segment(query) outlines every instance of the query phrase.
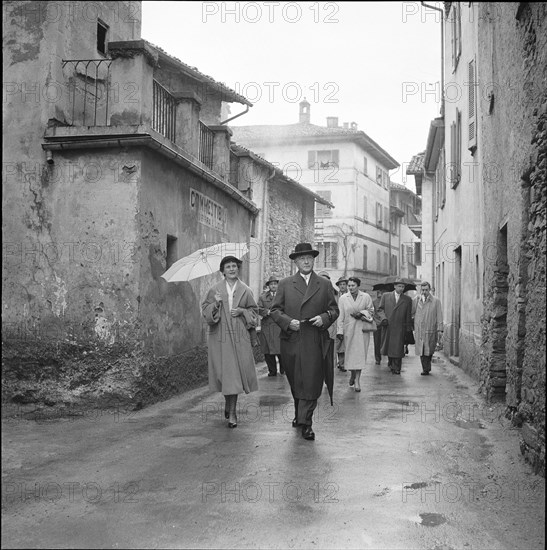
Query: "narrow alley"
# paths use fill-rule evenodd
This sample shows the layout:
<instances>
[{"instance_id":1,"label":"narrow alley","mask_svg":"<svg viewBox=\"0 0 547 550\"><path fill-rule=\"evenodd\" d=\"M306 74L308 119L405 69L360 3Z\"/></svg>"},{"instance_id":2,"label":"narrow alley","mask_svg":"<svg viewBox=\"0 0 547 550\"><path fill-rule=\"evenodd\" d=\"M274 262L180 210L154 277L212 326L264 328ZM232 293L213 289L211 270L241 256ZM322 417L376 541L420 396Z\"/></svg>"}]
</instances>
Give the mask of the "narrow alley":
<instances>
[{"instance_id":1,"label":"narrow alley","mask_svg":"<svg viewBox=\"0 0 547 550\"><path fill-rule=\"evenodd\" d=\"M237 430L227 429L221 396L202 388L135 412L95 411L77 419L35 420L4 420L2 449L4 454L2 548L270 548L509 549L539 549L544 547L544 479L533 474L519 451L518 432L503 415L504 406L487 405L477 394L477 384L461 370L437 358L430 377L420 377L419 360L410 349L401 376L393 376L385 364L365 368L360 395L348 386L349 373L336 372L333 408L325 391L319 402L314 421L316 441L307 441L291 425L293 410L288 382L284 376L268 377L265 363L258 364L259 391L240 399Z\"/></svg>"}]
</instances>

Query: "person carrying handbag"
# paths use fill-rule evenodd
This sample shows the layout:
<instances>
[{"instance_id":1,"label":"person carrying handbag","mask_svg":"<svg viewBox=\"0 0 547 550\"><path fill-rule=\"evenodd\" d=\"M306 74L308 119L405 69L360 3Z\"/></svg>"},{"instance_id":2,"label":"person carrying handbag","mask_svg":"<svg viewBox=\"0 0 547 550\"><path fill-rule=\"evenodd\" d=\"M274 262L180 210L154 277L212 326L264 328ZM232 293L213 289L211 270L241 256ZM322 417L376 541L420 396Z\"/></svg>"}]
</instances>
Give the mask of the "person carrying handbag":
<instances>
[{"instance_id":1,"label":"person carrying handbag","mask_svg":"<svg viewBox=\"0 0 547 550\"><path fill-rule=\"evenodd\" d=\"M345 366L351 373L349 385L354 387L356 392L361 392L360 381L361 371L366 364L371 332L375 324L373 320L374 309L372 298L366 293L359 290L360 279L356 277L349 277L348 282L348 293L340 297L339 304L340 312L337 328L337 339L345 342Z\"/></svg>"}]
</instances>

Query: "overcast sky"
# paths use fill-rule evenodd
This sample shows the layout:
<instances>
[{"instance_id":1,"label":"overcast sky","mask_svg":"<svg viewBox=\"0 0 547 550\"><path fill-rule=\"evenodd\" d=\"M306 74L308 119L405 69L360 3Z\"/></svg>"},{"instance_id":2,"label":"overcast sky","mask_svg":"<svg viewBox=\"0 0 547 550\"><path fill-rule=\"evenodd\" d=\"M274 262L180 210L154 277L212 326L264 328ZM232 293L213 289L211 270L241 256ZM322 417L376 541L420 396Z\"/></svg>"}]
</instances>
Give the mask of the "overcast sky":
<instances>
[{"instance_id":1,"label":"overcast sky","mask_svg":"<svg viewBox=\"0 0 547 550\"><path fill-rule=\"evenodd\" d=\"M440 14L415 2L145 2L143 6L142 36L180 59L244 95L254 104L249 113L234 121L233 125L270 124L290 124L298 122L298 104L305 96L311 105L311 123L326 126L326 116L337 116L340 122L354 122L403 166L397 171L391 171L392 180L414 189L414 178L403 173L412 156L425 149L430 120L440 115L438 93L440 78ZM232 104L232 115L240 112L244 106ZM442 3L430 2L439 8Z\"/></svg>"}]
</instances>

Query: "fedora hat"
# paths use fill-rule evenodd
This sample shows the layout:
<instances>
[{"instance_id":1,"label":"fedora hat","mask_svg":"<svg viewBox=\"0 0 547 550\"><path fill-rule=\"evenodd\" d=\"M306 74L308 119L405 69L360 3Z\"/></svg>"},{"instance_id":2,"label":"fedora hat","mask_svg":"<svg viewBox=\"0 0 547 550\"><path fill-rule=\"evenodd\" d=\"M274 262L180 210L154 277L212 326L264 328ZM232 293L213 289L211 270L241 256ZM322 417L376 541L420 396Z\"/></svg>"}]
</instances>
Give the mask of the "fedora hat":
<instances>
[{"instance_id":1,"label":"fedora hat","mask_svg":"<svg viewBox=\"0 0 547 550\"><path fill-rule=\"evenodd\" d=\"M338 281L334 284L336 284L336 286L338 286L343 282L348 283L348 279L343 277L344 276L340 277Z\"/></svg>"},{"instance_id":2,"label":"fedora hat","mask_svg":"<svg viewBox=\"0 0 547 550\"><path fill-rule=\"evenodd\" d=\"M237 264L238 268L240 268L243 262L235 256L229 255L230 256L226 256L221 260L219 269L222 274L224 267L226 263L230 262L234 262Z\"/></svg>"},{"instance_id":3,"label":"fedora hat","mask_svg":"<svg viewBox=\"0 0 547 550\"><path fill-rule=\"evenodd\" d=\"M288 255L290 259L293 260L297 257L303 255L311 255L316 258L319 254L319 251L313 249L311 243L300 243L296 245L294 252Z\"/></svg>"},{"instance_id":4,"label":"fedora hat","mask_svg":"<svg viewBox=\"0 0 547 550\"><path fill-rule=\"evenodd\" d=\"M329 276L328 272L324 271L322 271L318 273L318 275L326 278L330 280L330 276Z\"/></svg>"},{"instance_id":5,"label":"fedora hat","mask_svg":"<svg viewBox=\"0 0 547 550\"><path fill-rule=\"evenodd\" d=\"M401 284L405 285L406 284L404 280L400 277L397 277L394 281L393 283L394 285Z\"/></svg>"},{"instance_id":6,"label":"fedora hat","mask_svg":"<svg viewBox=\"0 0 547 550\"><path fill-rule=\"evenodd\" d=\"M274 275L270 276L269 280L265 282L265 285L268 285L273 282L279 283L279 278L278 280Z\"/></svg>"}]
</instances>

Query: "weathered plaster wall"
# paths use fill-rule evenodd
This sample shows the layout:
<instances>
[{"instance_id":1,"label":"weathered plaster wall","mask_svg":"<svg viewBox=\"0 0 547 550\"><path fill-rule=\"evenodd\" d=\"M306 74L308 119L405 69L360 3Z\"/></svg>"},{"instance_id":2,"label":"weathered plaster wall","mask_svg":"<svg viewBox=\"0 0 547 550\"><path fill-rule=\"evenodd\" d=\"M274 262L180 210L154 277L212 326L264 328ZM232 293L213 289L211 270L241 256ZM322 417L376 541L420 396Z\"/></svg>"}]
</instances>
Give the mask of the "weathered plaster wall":
<instances>
[{"instance_id":1,"label":"weathered plaster wall","mask_svg":"<svg viewBox=\"0 0 547 550\"><path fill-rule=\"evenodd\" d=\"M201 248L224 242L249 242L252 214L219 189L153 152L145 150L142 157L142 183L138 199L137 230L140 237L135 251L139 259L139 297L138 316L141 335L145 348L157 355L167 355L180 353L199 343L205 336L205 326L201 318L200 304L205 294L212 284L222 279L219 272L189 282L167 283L159 277L166 269L167 234L176 238L176 257L181 258ZM215 229L199 221L197 206L192 208L190 192L192 188L223 207L226 221L224 229ZM242 280L249 283L249 266L245 263L242 269Z\"/></svg>"},{"instance_id":2,"label":"weathered plaster wall","mask_svg":"<svg viewBox=\"0 0 547 550\"><path fill-rule=\"evenodd\" d=\"M484 109L481 119L482 130L483 161L491 177L484 179L485 240L490 253L485 262L485 310L483 372L486 384L490 383L500 360L507 373L506 404L516 414L515 421L522 425L523 451L537 469L544 472L545 460L545 200L547 95L544 88L547 77L547 6L543 3L480 3L479 31L485 46L479 53L479 71L482 67L481 90L494 93L491 103L487 93L480 94L481 100L490 104L491 113ZM500 229L505 226L507 238L507 259L500 252Z\"/></svg>"},{"instance_id":3,"label":"weathered plaster wall","mask_svg":"<svg viewBox=\"0 0 547 550\"><path fill-rule=\"evenodd\" d=\"M53 331L63 338L79 341L98 340L106 344L121 340L135 340L134 323L136 319L138 271L134 254L137 240L136 213L137 190L140 183L140 159L133 152L120 150L95 150L91 152L81 151L55 152L55 164L46 167L35 183L34 202L27 208L22 200L13 205L21 214L26 227L20 239L4 240L3 290L3 322L8 329L46 335ZM3 216L6 222L17 216Z\"/></svg>"}]
</instances>

